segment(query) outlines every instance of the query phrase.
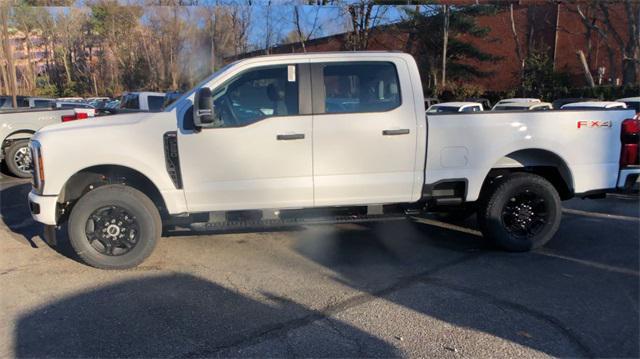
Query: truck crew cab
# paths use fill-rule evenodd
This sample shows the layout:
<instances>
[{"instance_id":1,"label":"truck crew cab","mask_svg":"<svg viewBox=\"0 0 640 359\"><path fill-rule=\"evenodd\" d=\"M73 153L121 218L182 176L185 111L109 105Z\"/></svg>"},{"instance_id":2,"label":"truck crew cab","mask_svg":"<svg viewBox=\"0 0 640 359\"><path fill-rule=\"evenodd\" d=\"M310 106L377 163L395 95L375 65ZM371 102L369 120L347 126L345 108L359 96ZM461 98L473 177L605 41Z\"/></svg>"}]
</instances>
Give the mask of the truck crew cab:
<instances>
[{"instance_id":1,"label":"truck crew cab","mask_svg":"<svg viewBox=\"0 0 640 359\"><path fill-rule=\"evenodd\" d=\"M448 210L456 206L472 205L476 208L483 235L507 250L526 251L550 241L559 226L562 200L578 195L589 196L617 187L640 172L637 161L637 122L626 121L623 138L623 120L634 116L630 110L591 111L489 112L426 115L418 67L410 54L386 52L345 52L265 56L243 60L227 65L160 113L137 113L47 127L37 132L31 143L34 161L34 186L29 198L33 218L51 227L68 221L69 240L79 256L90 265L108 270L136 266L151 254L164 226L189 226L195 230L325 222L374 220L413 213L429 208Z\"/></svg>"}]
</instances>

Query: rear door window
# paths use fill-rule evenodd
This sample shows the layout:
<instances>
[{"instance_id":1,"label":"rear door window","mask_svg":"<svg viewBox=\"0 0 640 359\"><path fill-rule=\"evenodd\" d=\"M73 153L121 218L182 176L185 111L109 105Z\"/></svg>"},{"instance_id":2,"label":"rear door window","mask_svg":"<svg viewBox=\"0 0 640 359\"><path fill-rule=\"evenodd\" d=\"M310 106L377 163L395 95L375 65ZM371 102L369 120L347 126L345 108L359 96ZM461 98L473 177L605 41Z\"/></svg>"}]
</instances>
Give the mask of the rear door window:
<instances>
[{"instance_id":1,"label":"rear door window","mask_svg":"<svg viewBox=\"0 0 640 359\"><path fill-rule=\"evenodd\" d=\"M120 108L133 109L139 109L139 95L137 94L129 94L124 96L121 103Z\"/></svg>"},{"instance_id":2,"label":"rear door window","mask_svg":"<svg viewBox=\"0 0 640 359\"><path fill-rule=\"evenodd\" d=\"M397 72L394 64L385 62L352 62L324 65L322 73L323 79L325 100L324 113L354 113L381 112L391 110L401 105L401 98Z\"/></svg>"},{"instance_id":3,"label":"rear door window","mask_svg":"<svg viewBox=\"0 0 640 359\"><path fill-rule=\"evenodd\" d=\"M162 96L148 96L148 102L149 110L152 111L159 111L162 109L164 102L164 97Z\"/></svg>"}]
</instances>

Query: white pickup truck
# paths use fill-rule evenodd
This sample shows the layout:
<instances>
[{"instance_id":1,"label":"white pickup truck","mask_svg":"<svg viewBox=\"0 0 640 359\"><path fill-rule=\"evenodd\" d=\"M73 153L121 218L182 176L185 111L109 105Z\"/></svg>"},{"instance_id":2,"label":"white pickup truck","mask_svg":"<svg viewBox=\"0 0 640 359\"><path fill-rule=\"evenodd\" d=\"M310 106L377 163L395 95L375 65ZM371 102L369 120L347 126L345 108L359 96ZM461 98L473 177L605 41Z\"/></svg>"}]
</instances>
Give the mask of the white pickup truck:
<instances>
[{"instance_id":1,"label":"white pickup truck","mask_svg":"<svg viewBox=\"0 0 640 359\"><path fill-rule=\"evenodd\" d=\"M576 196L597 196L633 181L638 175L638 124L628 110L458 113L426 116L418 66L410 55L390 52L346 52L282 55L251 58L227 65L162 112L118 115L107 118L50 126L37 132L30 144L34 158L34 185L28 201L34 218L50 227L68 221L69 240L79 256L90 265L107 269L128 268L140 264L152 251L164 227L179 226L208 230L330 222L379 220L418 213L427 209L449 211L460 205L476 210L484 236L507 250L524 251L541 246L552 238L560 224L561 201Z\"/></svg>"},{"instance_id":2,"label":"white pickup truck","mask_svg":"<svg viewBox=\"0 0 640 359\"><path fill-rule=\"evenodd\" d=\"M0 112L0 160L5 163L10 173L18 177L27 178L32 177L31 166L31 156L28 145L30 137L38 130L47 125L63 122L65 118L76 117L74 109L49 109L28 109L6 110Z\"/></svg>"}]
</instances>

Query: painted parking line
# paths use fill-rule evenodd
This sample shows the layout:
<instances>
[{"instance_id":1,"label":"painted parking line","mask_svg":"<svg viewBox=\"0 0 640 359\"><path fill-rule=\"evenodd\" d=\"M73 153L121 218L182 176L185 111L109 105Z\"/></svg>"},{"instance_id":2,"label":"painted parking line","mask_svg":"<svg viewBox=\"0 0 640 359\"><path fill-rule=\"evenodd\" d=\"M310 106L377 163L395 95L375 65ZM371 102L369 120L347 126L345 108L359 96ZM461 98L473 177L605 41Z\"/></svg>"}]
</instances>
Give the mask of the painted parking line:
<instances>
[{"instance_id":1,"label":"painted parking line","mask_svg":"<svg viewBox=\"0 0 640 359\"><path fill-rule=\"evenodd\" d=\"M563 212L571 214L584 216L596 218L609 219L620 220L627 221L640 222L640 218L636 217L610 214L598 212L592 212L567 208L563 208Z\"/></svg>"},{"instance_id":2,"label":"painted parking line","mask_svg":"<svg viewBox=\"0 0 640 359\"><path fill-rule=\"evenodd\" d=\"M640 277L640 272L631 269L609 265L597 262L554 253L547 249L543 248L532 252L533 254L560 259L575 263L589 267L595 268L636 277ZM481 232L465 227L435 220L414 217L413 219L418 222L443 228L477 236L482 236Z\"/></svg>"},{"instance_id":3,"label":"painted parking line","mask_svg":"<svg viewBox=\"0 0 640 359\"><path fill-rule=\"evenodd\" d=\"M549 250L544 249L540 249L532 253L539 255L561 259L584 265L590 267L601 269L608 271L613 272L629 275L637 277L640 277L640 272L631 269L604 264L588 260L581 259L567 256L550 252Z\"/></svg>"}]
</instances>

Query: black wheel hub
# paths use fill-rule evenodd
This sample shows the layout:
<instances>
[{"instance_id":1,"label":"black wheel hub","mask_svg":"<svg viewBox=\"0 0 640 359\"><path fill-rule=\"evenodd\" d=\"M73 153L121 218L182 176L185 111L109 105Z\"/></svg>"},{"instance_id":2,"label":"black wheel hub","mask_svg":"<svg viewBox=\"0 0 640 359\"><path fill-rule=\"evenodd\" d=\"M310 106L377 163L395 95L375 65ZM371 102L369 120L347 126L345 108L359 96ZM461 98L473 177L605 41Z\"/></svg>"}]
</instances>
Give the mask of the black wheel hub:
<instances>
[{"instance_id":1,"label":"black wheel hub","mask_svg":"<svg viewBox=\"0 0 640 359\"><path fill-rule=\"evenodd\" d=\"M131 215L126 209L118 206L110 206L97 209L89 216L86 223L85 232L88 240L93 247L101 253L110 256L117 256L125 254L129 252L138 244L139 234L139 227L136 217Z\"/></svg>"},{"instance_id":2,"label":"black wheel hub","mask_svg":"<svg viewBox=\"0 0 640 359\"><path fill-rule=\"evenodd\" d=\"M529 189L526 189L511 196L504 206L502 213L502 219L504 226L508 232L515 236L528 239L537 235L545 227L548 222L549 212L544 198Z\"/></svg>"}]
</instances>

